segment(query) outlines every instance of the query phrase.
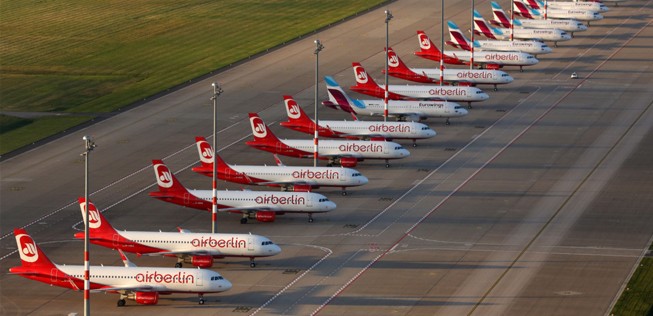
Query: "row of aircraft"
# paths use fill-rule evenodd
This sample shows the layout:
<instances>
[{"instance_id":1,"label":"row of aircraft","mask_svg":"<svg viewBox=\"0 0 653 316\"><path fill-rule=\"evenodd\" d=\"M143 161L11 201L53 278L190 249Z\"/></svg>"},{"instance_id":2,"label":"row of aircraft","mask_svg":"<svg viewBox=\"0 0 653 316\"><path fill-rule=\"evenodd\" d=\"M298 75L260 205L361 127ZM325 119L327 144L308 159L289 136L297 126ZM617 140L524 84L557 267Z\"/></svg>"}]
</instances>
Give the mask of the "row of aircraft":
<instances>
[{"instance_id":1,"label":"row of aircraft","mask_svg":"<svg viewBox=\"0 0 653 316\"><path fill-rule=\"evenodd\" d=\"M474 69L436 68L412 68L407 66L392 48L387 47L388 75L425 85L389 85L387 107L384 100L386 89L373 80L360 63L352 62L356 83L350 90L380 99L354 99L330 76L325 76L328 98L322 105L348 112L354 121L320 120L318 124L305 113L291 95L282 96L288 119L281 126L306 134L318 133L323 139L318 142L318 159L327 161L327 167L285 166L277 155L304 158L314 158L314 139L279 139L257 113L248 113L253 139L245 143L254 148L273 153L276 165L239 165L226 163L201 135L195 138L200 164L191 169L198 174L212 177L214 165L219 179L240 184L281 188L277 191L221 190L217 195L218 211L241 214L242 225L253 219L262 222L274 222L277 216L289 213L306 213L311 223L315 214L334 210L337 206L325 196L311 191L324 187L339 187L343 196L347 194L347 188L365 185L369 180L355 168L359 162L370 159L383 159L389 168L389 160L407 158L411 153L393 139L410 139L414 148L419 140L434 137L437 133L421 121L430 118L444 118L448 126L450 119L468 115L469 111L456 102L480 102L490 97L476 85L492 85L496 92L498 85L513 83L513 77L499 69L505 66L530 66L538 63L537 55L551 53L552 49L542 41L560 42L570 40L576 32L587 31L587 26L579 21L589 22L602 19L608 8L600 2L543 2L539 0L515 0L513 12L524 18L511 20L498 3L491 1L493 16L489 23L475 10L473 33L489 38L485 41L469 41L453 21L447 21L451 40L447 44L464 50L460 51L439 50L423 31L416 31L420 50L413 53L420 57L453 65L474 65ZM88 214L90 243L119 251L124 267L93 266L90 270L90 287L94 292L119 293L118 306L125 306L127 298L143 305L157 304L160 294L183 293L197 293L200 304L204 304L203 294L228 291L233 285L217 272L210 270L216 259L231 257L248 258L253 269L256 265L255 258L275 256L282 249L267 237L252 234L196 233L178 227L178 232L122 231L114 228L99 210L89 201L79 197L79 204L83 219ZM84 266L55 264L48 258L24 229L15 229L14 233L22 265L10 268L10 273L49 284L79 291L84 287ZM187 190L162 160L154 159L152 163L158 190L148 194L152 197L167 202L206 211L212 209L212 190ZM138 267L126 257L125 252L141 255L176 258L175 267ZM381 117L386 115L397 121L361 121L358 116ZM84 233L76 233L73 238L85 239ZM187 263L193 268L183 268Z\"/></svg>"}]
</instances>

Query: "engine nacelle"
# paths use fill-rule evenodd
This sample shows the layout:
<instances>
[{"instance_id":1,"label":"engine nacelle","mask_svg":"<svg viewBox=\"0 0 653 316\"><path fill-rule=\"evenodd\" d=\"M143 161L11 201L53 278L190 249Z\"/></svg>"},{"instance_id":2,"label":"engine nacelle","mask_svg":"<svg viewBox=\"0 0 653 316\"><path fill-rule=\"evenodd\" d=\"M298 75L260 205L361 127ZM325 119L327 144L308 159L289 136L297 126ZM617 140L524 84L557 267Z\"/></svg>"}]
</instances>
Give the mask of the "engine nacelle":
<instances>
[{"instance_id":1,"label":"engine nacelle","mask_svg":"<svg viewBox=\"0 0 653 316\"><path fill-rule=\"evenodd\" d=\"M497 70L501 68L502 66L498 64L489 63L491 64L486 64L485 67L486 69L493 70Z\"/></svg>"},{"instance_id":2,"label":"engine nacelle","mask_svg":"<svg viewBox=\"0 0 653 316\"><path fill-rule=\"evenodd\" d=\"M293 191L296 192L310 192L312 188L312 186L304 184L297 184L293 185Z\"/></svg>"},{"instance_id":3,"label":"engine nacelle","mask_svg":"<svg viewBox=\"0 0 653 316\"><path fill-rule=\"evenodd\" d=\"M474 86L474 84L472 82L462 81L457 84L460 86L467 87Z\"/></svg>"},{"instance_id":4,"label":"engine nacelle","mask_svg":"<svg viewBox=\"0 0 653 316\"><path fill-rule=\"evenodd\" d=\"M129 295L129 298L134 300L136 303L144 305L156 305L158 302L159 294L156 292L136 292L132 295Z\"/></svg>"},{"instance_id":5,"label":"engine nacelle","mask_svg":"<svg viewBox=\"0 0 653 316\"><path fill-rule=\"evenodd\" d=\"M386 141L387 139L385 137L379 136L375 136L370 138L370 141Z\"/></svg>"},{"instance_id":6,"label":"engine nacelle","mask_svg":"<svg viewBox=\"0 0 653 316\"><path fill-rule=\"evenodd\" d=\"M276 216L275 212L271 211L257 211L255 217L257 221L264 222L274 222L276 217Z\"/></svg>"},{"instance_id":7,"label":"engine nacelle","mask_svg":"<svg viewBox=\"0 0 653 316\"><path fill-rule=\"evenodd\" d=\"M185 258L184 262L192 264L194 267L205 268L211 268L213 264L213 260L212 256L195 255L190 257Z\"/></svg>"},{"instance_id":8,"label":"engine nacelle","mask_svg":"<svg viewBox=\"0 0 653 316\"><path fill-rule=\"evenodd\" d=\"M357 158L353 157L341 157L340 160L340 165L343 167L352 168L356 166L358 161Z\"/></svg>"}]
</instances>

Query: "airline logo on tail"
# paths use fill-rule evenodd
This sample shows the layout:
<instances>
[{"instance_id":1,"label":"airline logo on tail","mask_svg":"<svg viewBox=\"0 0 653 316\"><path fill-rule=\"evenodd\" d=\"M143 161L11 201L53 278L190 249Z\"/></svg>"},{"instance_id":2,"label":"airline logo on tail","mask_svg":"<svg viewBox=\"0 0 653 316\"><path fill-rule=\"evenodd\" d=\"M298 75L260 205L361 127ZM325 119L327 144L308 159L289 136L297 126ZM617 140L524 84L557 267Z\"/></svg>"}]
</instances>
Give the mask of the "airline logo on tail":
<instances>
[{"instance_id":1,"label":"airline logo on tail","mask_svg":"<svg viewBox=\"0 0 653 316\"><path fill-rule=\"evenodd\" d=\"M389 55L388 59L389 67L399 67L399 63L398 56L391 50L388 51Z\"/></svg>"},{"instance_id":2,"label":"airline logo on tail","mask_svg":"<svg viewBox=\"0 0 653 316\"><path fill-rule=\"evenodd\" d=\"M173 184L172 176L170 171L169 170L166 165L162 164L155 164L154 167L156 175L158 185L163 188L171 188Z\"/></svg>"},{"instance_id":3,"label":"airline logo on tail","mask_svg":"<svg viewBox=\"0 0 653 316\"><path fill-rule=\"evenodd\" d=\"M362 66L358 65L354 67L354 69L356 80L359 84L366 84L368 81L368 77L366 72Z\"/></svg>"},{"instance_id":4,"label":"airline logo on tail","mask_svg":"<svg viewBox=\"0 0 653 316\"><path fill-rule=\"evenodd\" d=\"M202 163L212 164L214 159L214 155L213 150L208 142L204 140L197 142L196 143L197 147L200 154L200 159Z\"/></svg>"},{"instance_id":5,"label":"airline logo on tail","mask_svg":"<svg viewBox=\"0 0 653 316\"><path fill-rule=\"evenodd\" d=\"M89 217L89 227L92 228L96 229L100 227L101 225L101 218L99 212L94 205L94 204L91 203L88 211ZM86 214L86 205L88 205L84 202L79 204L81 205L80 206L84 212L82 214L85 218Z\"/></svg>"},{"instance_id":6,"label":"airline logo on tail","mask_svg":"<svg viewBox=\"0 0 653 316\"><path fill-rule=\"evenodd\" d=\"M17 244L19 245L19 253L21 260L32 263L38 261L38 252L36 246L34 242L30 236L26 234L20 234L15 236Z\"/></svg>"},{"instance_id":7,"label":"airline logo on tail","mask_svg":"<svg viewBox=\"0 0 653 316\"><path fill-rule=\"evenodd\" d=\"M427 35L423 33L418 33L419 42L420 44L420 48L424 49L425 50L430 50L431 46L431 42Z\"/></svg>"},{"instance_id":8,"label":"airline logo on tail","mask_svg":"<svg viewBox=\"0 0 653 316\"><path fill-rule=\"evenodd\" d=\"M260 117L250 117L250 122L252 127L253 133L256 138L265 138L267 135L267 130L264 123Z\"/></svg>"},{"instance_id":9,"label":"airline logo on tail","mask_svg":"<svg viewBox=\"0 0 653 316\"><path fill-rule=\"evenodd\" d=\"M301 116L300 109L297 103L294 99L288 98L290 99L285 99L284 101L286 105L287 115L292 119L299 119Z\"/></svg>"}]
</instances>

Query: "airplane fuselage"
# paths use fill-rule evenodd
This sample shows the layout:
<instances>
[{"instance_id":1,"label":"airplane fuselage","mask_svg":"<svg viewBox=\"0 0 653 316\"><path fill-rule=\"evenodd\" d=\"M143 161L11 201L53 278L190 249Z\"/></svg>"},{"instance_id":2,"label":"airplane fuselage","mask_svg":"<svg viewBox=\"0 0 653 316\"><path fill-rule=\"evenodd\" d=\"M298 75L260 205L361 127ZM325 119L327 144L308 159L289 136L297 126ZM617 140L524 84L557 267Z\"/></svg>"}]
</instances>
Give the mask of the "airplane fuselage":
<instances>
[{"instance_id":1,"label":"airplane fuselage","mask_svg":"<svg viewBox=\"0 0 653 316\"><path fill-rule=\"evenodd\" d=\"M394 100L408 99L427 100L436 100L459 101L470 102L483 101L488 99L490 96L480 89L474 87L452 86L424 85L388 85L389 97ZM354 91L376 97L383 98L385 93L384 89L380 87L366 88L362 88L357 86L353 86L349 88Z\"/></svg>"},{"instance_id":2,"label":"airplane fuselage","mask_svg":"<svg viewBox=\"0 0 653 316\"><path fill-rule=\"evenodd\" d=\"M388 139L425 139L437 135L431 128L424 124L416 122L381 122L359 121L350 121L320 120L318 132L320 136L336 138L347 137L382 137ZM310 125L292 124L284 121L281 125L288 127L294 130L310 134L314 134L314 124L312 120Z\"/></svg>"}]
</instances>

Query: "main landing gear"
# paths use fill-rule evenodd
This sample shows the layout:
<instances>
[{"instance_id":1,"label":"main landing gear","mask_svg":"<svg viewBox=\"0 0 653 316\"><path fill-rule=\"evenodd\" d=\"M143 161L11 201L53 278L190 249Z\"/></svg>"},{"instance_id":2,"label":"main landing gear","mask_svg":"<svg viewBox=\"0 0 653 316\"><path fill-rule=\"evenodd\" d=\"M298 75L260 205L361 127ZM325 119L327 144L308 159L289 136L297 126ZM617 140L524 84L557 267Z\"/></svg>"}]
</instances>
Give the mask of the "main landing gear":
<instances>
[{"instance_id":1,"label":"main landing gear","mask_svg":"<svg viewBox=\"0 0 653 316\"><path fill-rule=\"evenodd\" d=\"M342 191L341 192L342 196L347 196L347 192L345 188L346 187L342 187Z\"/></svg>"},{"instance_id":2,"label":"main landing gear","mask_svg":"<svg viewBox=\"0 0 653 316\"><path fill-rule=\"evenodd\" d=\"M314 221L314 220L311 213L309 213L308 216L308 222L311 223Z\"/></svg>"},{"instance_id":3,"label":"main landing gear","mask_svg":"<svg viewBox=\"0 0 653 316\"><path fill-rule=\"evenodd\" d=\"M182 268L183 265L182 262L178 262L175 264L175 268Z\"/></svg>"},{"instance_id":4,"label":"main landing gear","mask_svg":"<svg viewBox=\"0 0 653 316\"><path fill-rule=\"evenodd\" d=\"M388 168L390 167L389 160L387 159L384 161L386 162L385 167Z\"/></svg>"},{"instance_id":5,"label":"main landing gear","mask_svg":"<svg viewBox=\"0 0 653 316\"><path fill-rule=\"evenodd\" d=\"M117 306L120 307L121 307L125 306L126 302L125 299L119 299L117 302Z\"/></svg>"},{"instance_id":6,"label":"main landing gear","mask_svg":"<svg viewBox=\"0 0 653 316\"><path fill-rule=\"evenodd\" d=\"M497 84L494 84L494 88L493 91L498 91L498 89Z\"/></svg>"},{"instance_id":7,"label":"main landing gear","mask_svg":"<svg viewBox=\"0 0 653 316\"><path fill-rule=\"evenodd\" d=\"M253 257L251 257L250 260L250 266L251 268L255 268L256 266L256 262L255 262Z\"/></svg>"}]
</instances>

